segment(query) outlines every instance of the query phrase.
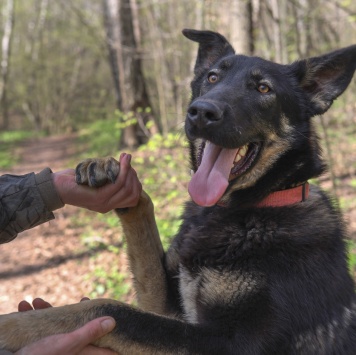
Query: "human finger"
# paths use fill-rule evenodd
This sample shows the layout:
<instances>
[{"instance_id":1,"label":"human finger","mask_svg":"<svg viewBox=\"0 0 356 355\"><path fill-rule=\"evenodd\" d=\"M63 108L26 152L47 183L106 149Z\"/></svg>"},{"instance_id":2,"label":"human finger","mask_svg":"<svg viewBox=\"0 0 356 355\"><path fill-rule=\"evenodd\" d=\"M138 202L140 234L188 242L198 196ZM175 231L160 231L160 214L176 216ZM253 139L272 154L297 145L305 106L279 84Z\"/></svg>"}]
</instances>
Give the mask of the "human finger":
<instances>
[{"instance_id":1,"label":"human finger","mask_svg":"<svg viewBox=\"0 0 356 355\"><path fill-rule=\"evenodd\" d=\"M40 298L35 298L32 303L35 310L36 309L43 309L47 308L52 307L52 305L46 301Z\"/></svg>"},{"instance_id":2,"label":"human finger","mask_svg":"<svg viewBox=\"0 0 356 355\"><path fill-rule=\"evenodd\" d=\"M75 177L75 170L71 168L67 168L69 169L62 170L55 173L53 174L60 175L69 175Z\"/></svg>"},{"instance_id":3,"label":"human finger","mask_svg":"<svg viewBox=\"0 0 356 355\"><path fill-rule=\"evenodd\" d=\"M15 353L18 355L47 355L50 347L50 354L53 355L114 355L116 353L108 349L103 348L99 348L89 344L111 331L115 324L114 318L109 317L101 317L90 322L78 329L70 333L53 335L42 339L23 348Z\"/></svg>"},{"instance_id":4,"label":"human finger","mask_svg":"<svg viewBox=\"0 0 356 355\"><path fill-rule=\"evenodd\" d=\"M22 301L18 304L18 310L19 312L23 312L33 310L33 309L32 305L28 302L24 300Z\"/></svg>"},{"instance_id":5,"label":"human finger","mask_svg":"<svg viewBox=\"0 0 356 355\"><path fill-rule=\"evenodd\" d=\"M116 181L115 182L115 186L116 184L117 188L121 188L125 183L127 178L128 172L130 171L131 165L131 158L132 158L131 154L122 153L120 156L119 160L120 164L120 173Z\"/></svg>"},{"instance_id":6,"label":"human finger","mask_svg":"<svg viewBox=\"0 0 356 355\"><path fill-rule=\"evenodd\" d=\"M138 202L141 195L142 189L142 185L137 176L137 175L136 171L132 168L131 168L126 180L125 190L127 194L126 201L126 206L128 207L132 207L136 206Z\"/></svg>"},{"instance_id":7,"label":"human finger","mask_svg":"<svg viewBox=\"0 0 356 355\"><path fill-rule=\"evenodd\" d=\"M102 317L93 320L73 332L68 334L62 344L68 346L68 350L74 353L81 351L84 347L92 343L108 333L114 329L115 325L115 320L111 317Z\"/></svg>"},{"instance_id":8,"label":"human finger","mask_svg":"<svg viewBox=\"0 0 356 355\"><path fill-rule=\"evenodd\" d=\"M130 167L122 186L116 193L111 196L108 205L112 208L124 208L136 206L139 200L141 194L142 188L142 183L138 180L137 175L134 169Z\"/></svg>"}]
</instances>

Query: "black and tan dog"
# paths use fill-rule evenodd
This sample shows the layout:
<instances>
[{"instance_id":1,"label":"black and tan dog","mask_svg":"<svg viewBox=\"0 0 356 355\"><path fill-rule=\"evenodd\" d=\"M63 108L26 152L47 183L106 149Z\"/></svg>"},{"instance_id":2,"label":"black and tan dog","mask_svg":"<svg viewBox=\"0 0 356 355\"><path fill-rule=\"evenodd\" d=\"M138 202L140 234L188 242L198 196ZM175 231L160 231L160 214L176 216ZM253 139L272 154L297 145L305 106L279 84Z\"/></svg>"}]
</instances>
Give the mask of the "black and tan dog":
<instances>
[{"instance_id":1,"label":"black and tan dog","mask_svg":"<svg viewBox=\"0 0 356 355\"><path fill-rule=\"evenodd\" d=\"M184 30L185 36L200 44L192 86L193 96L188 110L185 129L190 143L191 162L194 175L188 187L193 201L186 205L180 230L167 253L163 251L155 224L152 203L144 193L138 206L118 213L127 236L128 252L138 297L139 309L111 300L98 300L57 308L0 316L0 348L16 350L31 342L51 334L70 331L98 316L109 315L116 319L117 325L113 332L96 343L125 354L356 354L356 307L355 286L348 272L345 253L343 221L329 198L317 187L309 187L308 180L320 175L324 170L317 138L311 122L312 117L325 112L350 83L356 67L356 45L289 65L280 65L259 58L237 55L223 36L209 31ZM111 172L112 160L98 160L93 167L88 160L78 168L79 178L84 181L93 170L92 180L102 183Z\"/></svg>"}]
</instances>

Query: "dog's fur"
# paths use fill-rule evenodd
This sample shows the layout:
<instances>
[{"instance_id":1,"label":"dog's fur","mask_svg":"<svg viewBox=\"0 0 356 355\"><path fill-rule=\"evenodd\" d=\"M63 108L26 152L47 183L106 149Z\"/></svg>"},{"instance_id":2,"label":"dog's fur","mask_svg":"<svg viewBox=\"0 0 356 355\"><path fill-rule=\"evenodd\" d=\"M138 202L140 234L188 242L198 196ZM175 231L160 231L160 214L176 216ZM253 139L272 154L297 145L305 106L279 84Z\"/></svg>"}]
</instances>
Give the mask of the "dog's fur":
<instances>
[{"instance_id":1,"label":"dog's fur","mask_svg":"<svg viewBox=\"0 0 356 355\"><path fill-rule=\"evenodd\" d=\"M27 344L51 334L72 331L94 317L112 315L117 323L115 330L95 344L127 354L356 354L356 301L353 281L348 272L344 240L345 234L342 219L326 194L316 187L312 187L308 198L302 202L292 203L284 202L282 206L263 203L271 193L299 185L321 174L324 169L317 138L311 122L312 117L325 112L350 83L356 67L356 45L321 56L300 61L290 65L280 65L260 58L237 55L223 36L209 31L184 30L185 36L200 44L192 87L193 94L186 121L186 131L190 144L192 170L196 173L189 188L194 202L187 202L180 230L167 253L163 251L154 219L153 204L144 192L137 207L118 211L127 238L129 259L134 277L140 310L112 300L95 300L63 307L0 316L0 348L17 350ZM249 148L244 160L231 169L226 187L221 190L226 177L207 176L203 171L211 148L213 152L233 155L247 143ZM93 164L89 160L77 168L79 179L84 181L89 174L94 185L100 185L103 171L110 177L112 163L105 160Z\"/></svg>"}]
</instances>

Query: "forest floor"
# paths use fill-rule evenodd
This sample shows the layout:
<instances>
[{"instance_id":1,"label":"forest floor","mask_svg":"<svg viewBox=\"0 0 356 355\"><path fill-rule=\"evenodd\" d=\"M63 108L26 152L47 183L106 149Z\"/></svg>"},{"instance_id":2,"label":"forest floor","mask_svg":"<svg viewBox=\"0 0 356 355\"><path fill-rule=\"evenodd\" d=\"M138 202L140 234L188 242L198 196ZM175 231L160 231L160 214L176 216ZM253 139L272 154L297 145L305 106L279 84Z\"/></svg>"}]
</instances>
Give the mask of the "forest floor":
<instances>
[{"instance_id":1,"label":"forest floor","mask_svg":"<svg viewBox=\"0 0 356 355\"><path fill-rule=\"evenodd\" d=\"M18 302L23 299L30 301L35 297L42 297L54 305L61 305L78 302L81 297L90 295L93 291L93 276L98 266L109 271L113 266L120 269L124 275L128 275L126 257L124 251L113 253L99 244L94 246L83 237L89 228L96 233L98 239L114 245L119 248L122 244L121 232L119 227L109 228L107 224L101 220L97 214L71 206L66 206L56 211L54 220L22 233L11 243L1 245L0 276L0 314L16 311ZM38 172L48 165L54 171L75 167L78 154L76 134L61 136L57 136L28 140L19 145L16 152L20 157L20 163L10 169L0 171L0 175L5 173L22 174L34 171ZM356 190L347 182L348 177L344 177L340 184L338 192L346 201L347 208L345 215L351 238L356 240ZM133 301L133 291L128 291L123 300L129 302ZM321 184L325 187L330 187L330 182L326 177ZM105 293L100 296L107 297ZM130 281L127 281L130 288Z\"/></svg>"},{"instance_id":2,"label":"forest floor","mask_svg":"<svg viewBox=\"0 0 356 355\"><path fill-rule=\"evenodd\" d=\"M121 238L119 228L115 230L108 230L107 224L101 221L97 213L81 210L73 206L67 206L54 212L56 218L49 222L22 233L12 242L1 245L0 276L0 314L16 311L18 302L24 299L31 301L36 297L41 297L57 306L77 302L84 296L90 295L93 290L91 275L99 265L110 268L114 263L122 270L126 270L126 259L124 253L115 254L99 246L95 247L90 243L83 242L83 235L87 231L89 220L93 230L97 231L98 238L108 243L121 245ZM48 166L54 171L70 168L74 168L77 162L73 160L78 154L75 135L67 135L35 139L27 141L19 145L16 154L20 156L21 163L6 171L0 169L0 175L5 173L24 174L32 171L37 172Z\"/></svg>"}]
</instances>

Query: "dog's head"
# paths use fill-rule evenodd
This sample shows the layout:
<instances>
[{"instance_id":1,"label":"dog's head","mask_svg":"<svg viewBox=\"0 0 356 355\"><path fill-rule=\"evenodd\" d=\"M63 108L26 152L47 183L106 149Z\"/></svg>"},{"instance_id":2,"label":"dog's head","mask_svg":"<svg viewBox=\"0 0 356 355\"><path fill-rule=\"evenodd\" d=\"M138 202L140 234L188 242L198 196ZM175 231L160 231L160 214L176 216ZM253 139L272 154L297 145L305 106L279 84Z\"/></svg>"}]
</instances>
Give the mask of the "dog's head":
<instances>
[{"instance_id":1,"label":"dog's head","mask_svg":"<svg viewBox=\"0 0 356 355\"><path fill-rule=\"evenodd\" d=\"M324 168L320 156L320 150L310 122L311 117L326 112L333 102L346 88L350 82L356 67L356 45L318 57L312 58L287 65L281 65L256 57L237 55L227 40L220 34L209 31L183 30L183 34L188 38L200 44L194 71L195 76L192 82L192 100L187 112L185 130L190 143L192 169L194 174L189 186L189 192L196 203L203 206L211 206L220 201L242 203L256 202L273 191L305 181L320 174Z\"/></svg>"}]
</instances>

